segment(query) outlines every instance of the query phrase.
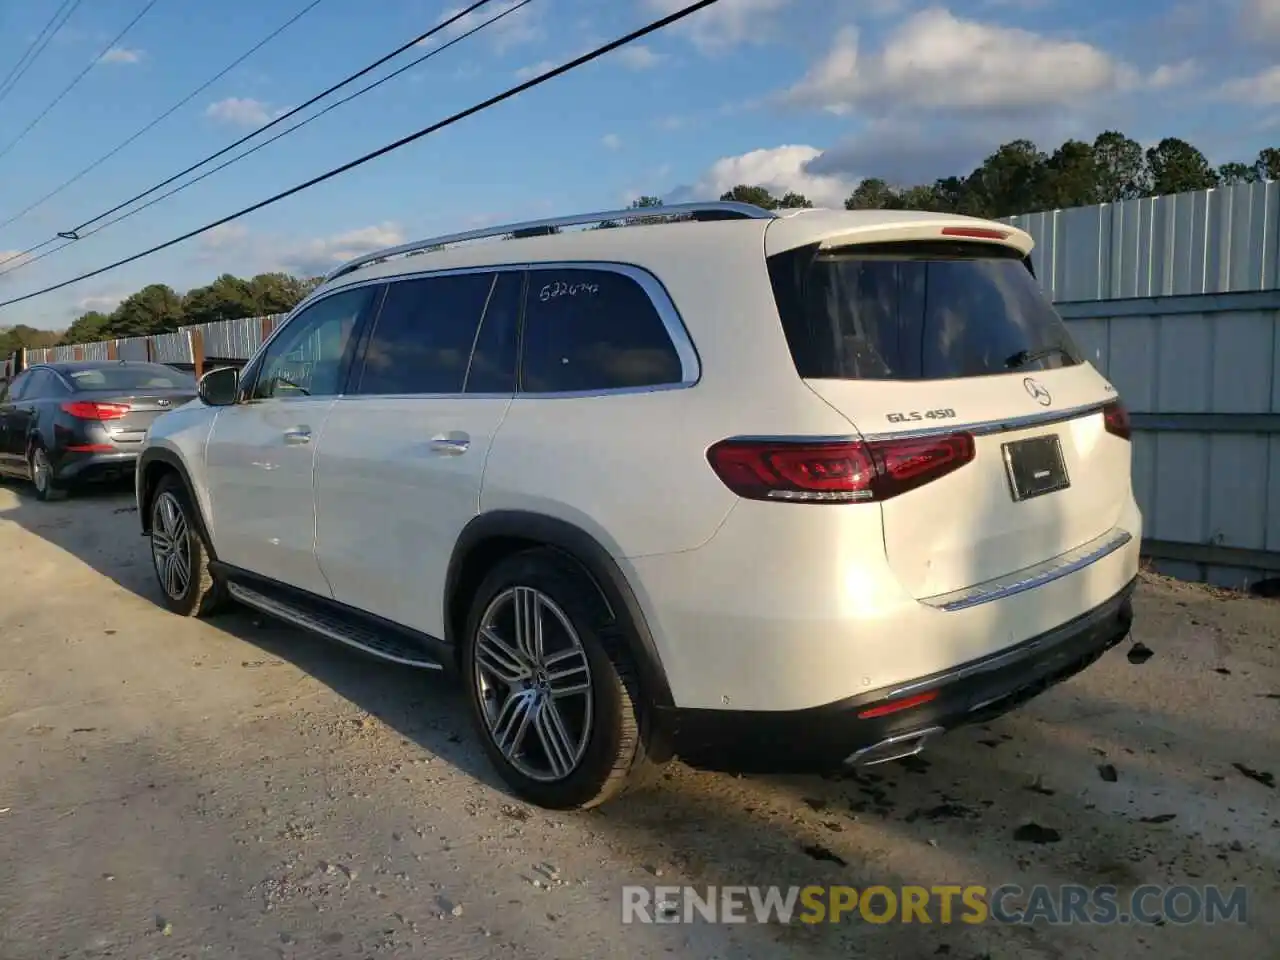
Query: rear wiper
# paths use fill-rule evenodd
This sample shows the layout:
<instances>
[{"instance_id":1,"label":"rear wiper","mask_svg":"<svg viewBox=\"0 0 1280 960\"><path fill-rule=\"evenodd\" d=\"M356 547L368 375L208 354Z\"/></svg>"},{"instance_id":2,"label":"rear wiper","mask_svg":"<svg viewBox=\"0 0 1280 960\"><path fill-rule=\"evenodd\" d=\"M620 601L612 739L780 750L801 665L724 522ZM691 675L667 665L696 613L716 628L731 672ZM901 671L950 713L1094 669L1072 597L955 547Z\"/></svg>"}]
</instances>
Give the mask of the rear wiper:
<instances>
[{"instance_id":1,"label":"rear wiper","mask_svg":"<svg viewBox=\"0 0 1280 960\"><path fill-rule=\"evenodd\" d=\"M1033 351L1023 350L1013 354L1005 360L1006 367L1010 369L1018 369L1036 361L1055 355L1060 354L1070 360L1075 359L1070 351L1062 347L1053 346Z\"/></svg>"}]
</instances>

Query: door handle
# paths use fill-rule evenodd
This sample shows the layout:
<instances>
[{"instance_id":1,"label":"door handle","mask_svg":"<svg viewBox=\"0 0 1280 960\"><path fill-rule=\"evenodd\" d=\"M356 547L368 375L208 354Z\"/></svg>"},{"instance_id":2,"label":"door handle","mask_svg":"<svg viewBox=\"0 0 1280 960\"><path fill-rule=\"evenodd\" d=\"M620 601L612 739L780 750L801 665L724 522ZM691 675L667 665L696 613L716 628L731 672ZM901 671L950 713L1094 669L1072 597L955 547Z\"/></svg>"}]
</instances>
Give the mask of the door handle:
<instances>
[{"instance_id":1,"label":"door handle","mask_svg":"<svg viewBox=\"0 0 1280 960\"><path fill-rule=\"evenodd\" d=\"M433 453L456 456L467 452L471 443L470 438L466 433L456 432L434 436L430 442L430 448Z\"/></svg>"},{"instance_id":2,"label":"door handle","mask_svg":"<svg viewBox=\"0 0 1280 960\"><path fill-rule=\"evenodd\" d=\"M300 427L284 431L284 442L289 445L297 445L306 444L311 441L312 434L308 427Z\"/></svg>"}]
</instances>

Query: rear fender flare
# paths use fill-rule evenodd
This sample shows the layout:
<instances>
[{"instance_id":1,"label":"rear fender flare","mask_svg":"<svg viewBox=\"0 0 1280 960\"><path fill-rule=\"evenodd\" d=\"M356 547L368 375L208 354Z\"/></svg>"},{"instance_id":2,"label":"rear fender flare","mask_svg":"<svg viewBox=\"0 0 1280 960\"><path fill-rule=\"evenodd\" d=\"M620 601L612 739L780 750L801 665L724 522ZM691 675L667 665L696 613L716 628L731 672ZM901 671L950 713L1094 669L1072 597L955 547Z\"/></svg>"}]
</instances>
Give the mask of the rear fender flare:
<instances>
[{"instance_id":1,"label":"rear fender flare","mask_svg":"<svg viewBox=\"0 0 1280 960\"><path fill-rule=\"evenodd\" d=\"M444 600L446 640L460 651L469 597L463 594L479 584L468 562L487 543L504 540L525 541L529 548L544 546L559 550L576 562L591 579L615 618L623 621L628 628L624 632L647 699L655 706L666 707L673 705L672 694L653 636L636 595L614 557L589 533L569 522L538 513L512 510L482 514L472 519L459 535L447 569Z\"/></svg>"}]
</instances>

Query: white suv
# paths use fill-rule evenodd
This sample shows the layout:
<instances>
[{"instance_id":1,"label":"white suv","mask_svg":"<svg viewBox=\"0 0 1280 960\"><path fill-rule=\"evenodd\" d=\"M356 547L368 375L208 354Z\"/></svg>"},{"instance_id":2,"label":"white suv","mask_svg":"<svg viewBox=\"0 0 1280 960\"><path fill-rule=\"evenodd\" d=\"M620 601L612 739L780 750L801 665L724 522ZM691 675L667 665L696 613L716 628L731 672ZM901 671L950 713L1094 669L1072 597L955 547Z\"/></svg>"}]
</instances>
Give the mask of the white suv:
<instances>
[{"instance_id":1,"label":"white suv","mask_svg":"<svg viewBox=\"0 0 1280 960\"><path fill-rule=\"evenodd\" d=\"M229 598L385 660L460 676L488 754L518 795L551 808L601 804L671 756L734 770L816 770L908 756L945 729L1004 711L1087 665L1128 634L1142 520L1131 491L1129 421L1113 387L1080 355L1031 272L1029 235L1001 223L913 212L771 211L726 202L563 217L444 237L379 252L338 268L277 330L242 372L215 370L201 380L201 399L154 421L137 469L137 500L167 605L180 615L206 615Z\"/></svg>"}]
</instances>

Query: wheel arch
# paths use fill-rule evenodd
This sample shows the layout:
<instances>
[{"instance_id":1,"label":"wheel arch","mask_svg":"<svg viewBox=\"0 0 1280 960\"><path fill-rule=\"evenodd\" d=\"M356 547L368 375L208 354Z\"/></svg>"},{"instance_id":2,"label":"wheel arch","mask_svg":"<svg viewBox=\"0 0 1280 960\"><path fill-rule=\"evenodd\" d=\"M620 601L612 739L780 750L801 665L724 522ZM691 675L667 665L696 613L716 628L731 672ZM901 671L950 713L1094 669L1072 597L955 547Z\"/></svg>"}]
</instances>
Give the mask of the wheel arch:
<instances>
[{"instance_id":1,"label":"wheel arch","mask_svg":"<svg viewBox=\"0 0 1280 960\"><path fill-rule=\"evenodd\" d=\"M469 601L488 571L505 558L528 549L548 547L558 550L578 565L591 580L615 619L623 619L630 628L625 633L629 650L635 662L645 696L654 706L671 706L674 702L652 633L638 599L614 557L591 534L569 522L542 514L524 511L497 511L474 517L461 532L450 560L446 576L444 606L446 639L460 657Z\"/></svg>"},{"instance_id":2,"label":"wheel arch","mask_svg":"<svg viewBox=\"0 0 1280 960\"><path fill-rule=\"evenodd\" d=\"M163 477L169 474L177 475L185 489L195 515L194 520L205 543L208 547L212 560L216 557L203 512L188 470L180 455L163 447L151 447L141 453L136 467L137 475L136 484L139 521L143 535L149 535L151 507L156 491Z\"/></svg>"}]
</instances>

